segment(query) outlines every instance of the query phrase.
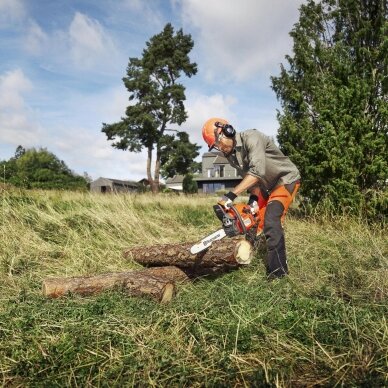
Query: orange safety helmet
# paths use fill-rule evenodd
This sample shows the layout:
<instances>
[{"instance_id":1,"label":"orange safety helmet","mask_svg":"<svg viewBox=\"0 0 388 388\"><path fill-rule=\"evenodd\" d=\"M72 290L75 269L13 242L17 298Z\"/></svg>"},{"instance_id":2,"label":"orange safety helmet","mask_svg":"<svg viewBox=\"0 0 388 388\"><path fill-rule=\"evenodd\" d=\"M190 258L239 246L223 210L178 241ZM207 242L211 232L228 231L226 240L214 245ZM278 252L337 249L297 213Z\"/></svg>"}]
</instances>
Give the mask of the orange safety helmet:
<instances>
[{"instance_id":1,"label":"orange safety helmet","mask_svg":"<svg viewBox=\"0 0 388 388\"><path fill-rule=\"evenodd\" d=\"M213 149L218 139L218 136L222 133L228 137L232 137L235 135L235 131L233 127L229 124L227 120L220 118L209 118L205 123L202 128L202 134L203 138L209 147L209 152Z\"/></svg>"}]
</instances>

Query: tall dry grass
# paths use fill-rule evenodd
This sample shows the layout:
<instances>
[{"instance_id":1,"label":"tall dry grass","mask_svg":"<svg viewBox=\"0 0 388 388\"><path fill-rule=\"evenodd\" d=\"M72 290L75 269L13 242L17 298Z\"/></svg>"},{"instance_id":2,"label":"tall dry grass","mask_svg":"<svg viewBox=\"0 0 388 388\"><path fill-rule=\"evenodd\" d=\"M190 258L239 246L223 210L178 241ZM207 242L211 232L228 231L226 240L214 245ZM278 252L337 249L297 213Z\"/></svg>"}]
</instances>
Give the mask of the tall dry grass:
<instances>
[{"instance_id":1,"label":"tall dry grass","mask_svg":"<svg viewBox=\"0 0 388 388\"><path fill-rule=\"evenodd\" d=\"M3 190L1 197L0 296L0 382L10 386L214 386L385 386L388 378L387 356L388 352L387 303L388 284L387 239L384 225L368 225L361 220L344 217L317 216L305 219L290 215L286 224L286 236L291 273L288 278L268 283L262 262L266 247L259 248L254 262L249 266L213 279L204 279L182 287L173 302L163 307L150 300L129 298L119 291L86 298L71 296L58 300L47 300L40 295L41 280L48 276L72 276L124 270L138 266L122 257L122 251L131 246L196 240L220 226L211 209L216 198L157 195L95 195L84 193Z\"/></svg>"}]
</instances>

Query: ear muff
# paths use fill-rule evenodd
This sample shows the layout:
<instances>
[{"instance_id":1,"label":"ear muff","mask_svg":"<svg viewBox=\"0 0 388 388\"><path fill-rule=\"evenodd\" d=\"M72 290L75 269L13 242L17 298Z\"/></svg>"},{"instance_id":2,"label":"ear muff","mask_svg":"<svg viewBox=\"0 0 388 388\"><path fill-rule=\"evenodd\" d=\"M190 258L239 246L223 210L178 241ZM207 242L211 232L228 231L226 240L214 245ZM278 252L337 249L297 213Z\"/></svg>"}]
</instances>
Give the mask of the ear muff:
<instances>
[{"instance_id":1,"label":"ear muff","mask_svg":"<svg viewBox=\"0 0 388 388\"><path fill-rule=\"evenodd\" d=\"M215 125L216 128L220 128L221 129L220 133L224 134L227 138L233 138L236 134L236 132L232 125L228 124L223 124L219 122L216 122Z\"/></svg>"},{"instance_id":2,"label":"ear muff","mask_svg":"<svg viewBox=\"0 0 388 388\"><path fill-rule=\"evenodd\" d=\"M227 137L229 138L233 138L236 134L236 132L233 126L228 124L225 124L222 129L223 134Z\"/></svg>"}]
</instances>

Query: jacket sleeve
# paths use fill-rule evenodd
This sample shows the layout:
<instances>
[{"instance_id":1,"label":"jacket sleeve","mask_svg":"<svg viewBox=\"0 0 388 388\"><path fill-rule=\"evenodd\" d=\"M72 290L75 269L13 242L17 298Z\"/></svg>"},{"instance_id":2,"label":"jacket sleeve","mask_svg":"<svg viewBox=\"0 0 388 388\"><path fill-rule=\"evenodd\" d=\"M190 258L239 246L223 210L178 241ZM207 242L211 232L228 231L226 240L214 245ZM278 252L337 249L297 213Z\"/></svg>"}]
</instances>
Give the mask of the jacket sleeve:
<instances>
[{"instance_id":1,"label":"jacket sleeve","mask_svg":"<svg viewBox=\"0 0 388 388\"><path fill-rule=\"evenodd\" d=\"M265 176L265 165L266 159L265 155L266 147L266 141L264 137L257 131L253 131L246 137L246 149L248 160L248 171L247 173L261 179Z\"/></svg>"}]
</instances>

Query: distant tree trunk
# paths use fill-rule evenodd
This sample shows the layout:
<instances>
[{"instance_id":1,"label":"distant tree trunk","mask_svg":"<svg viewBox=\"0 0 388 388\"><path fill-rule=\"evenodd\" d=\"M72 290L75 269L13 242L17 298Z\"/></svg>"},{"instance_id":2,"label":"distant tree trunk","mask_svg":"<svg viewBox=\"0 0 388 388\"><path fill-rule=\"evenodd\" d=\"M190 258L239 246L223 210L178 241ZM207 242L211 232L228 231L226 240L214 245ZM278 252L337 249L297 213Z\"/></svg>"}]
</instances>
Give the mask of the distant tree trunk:
<instances>
[{"instance_id":1,"label":"distant tree trunk","mask_svg":"<svg viewBox=\"0 0 388 388\"><path fill-rule=\"evenodd\" d=\"M129 257L136 262L147 267L175 266L180 268L186 272L189 276L193 277L208 274L215 274L238 268L241 264L249 264L252 258L253 251L251 243L239 237L232 239L225 238L219 241L214 242L208 249L195 255L190 254L190 249L193 243L184 243L156 245L143 247L136 247L129 249L124 252L124 257Z\"/></svg>"},{"instance_id":2,"label":"distant tree trunk","mask_svg":"<svg viewBox=\"0 0 388 388\"><path fill-rule=\"evenodd\" d=\"M133 296L149 296L163 303L170 301L175 292L175 284L179 282L183 282L188 280L187 275L177 267L169 266L160 268L151 268L121 272L109 273L86 277L58 278L48 278L43 281L42 290L44 296L56 298L71 293L83 295L89 295L94 294L111 289L121 289Z\"/></svg>"},{"instance_id":3,"label":"distant tree trunk","mask_svg":"<svg viewBox=\"0 0 388 388\"><path fill-rule=\"evenodd\" d=\"M161 160L160 146L161 145L157 144L156 158L155 162L154 179L154 184L156 189L156 193L158 193L160 189L160 181L159 183Z\"/></svg>"},{"instance_id":4,"label":"distant tree trunk","mask_svg":"<svg viewBox=\"0 0 388 388\"><path fill-rule=\"evenodd\" d=\"M158 187L156 187L155 182L152 176L151 168L152 164L152 146L149 146L147 152L147 178L148 178L151 190L152 193L154 194L158 193Z\"/></svg>"}]
</instances>

